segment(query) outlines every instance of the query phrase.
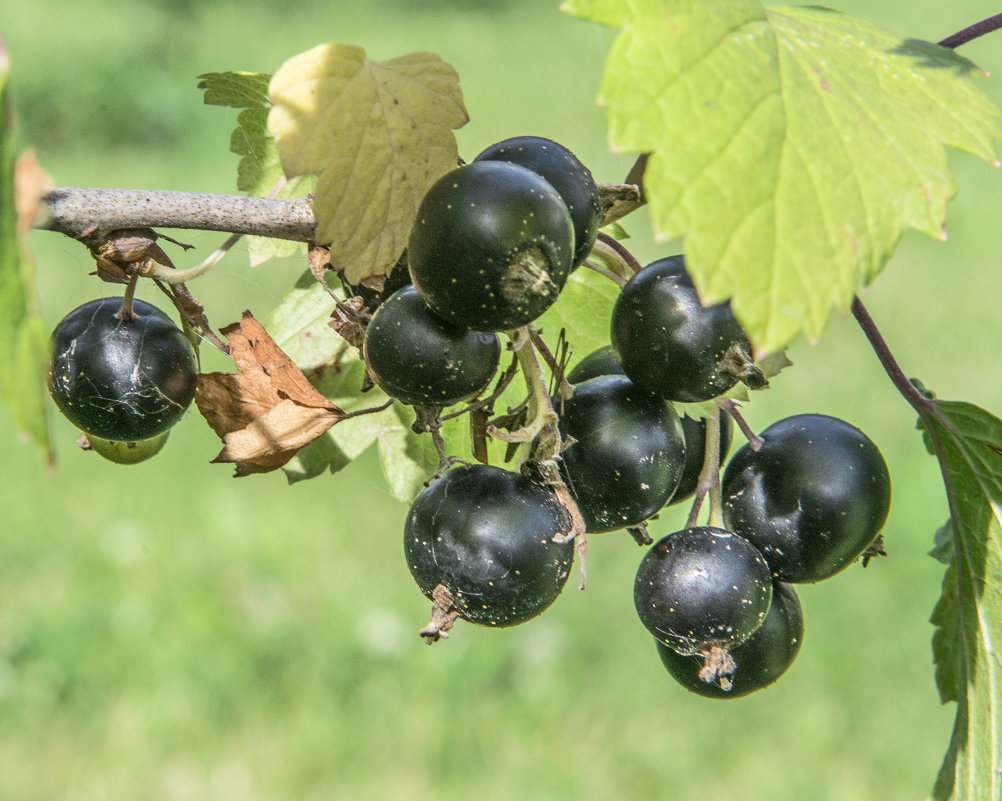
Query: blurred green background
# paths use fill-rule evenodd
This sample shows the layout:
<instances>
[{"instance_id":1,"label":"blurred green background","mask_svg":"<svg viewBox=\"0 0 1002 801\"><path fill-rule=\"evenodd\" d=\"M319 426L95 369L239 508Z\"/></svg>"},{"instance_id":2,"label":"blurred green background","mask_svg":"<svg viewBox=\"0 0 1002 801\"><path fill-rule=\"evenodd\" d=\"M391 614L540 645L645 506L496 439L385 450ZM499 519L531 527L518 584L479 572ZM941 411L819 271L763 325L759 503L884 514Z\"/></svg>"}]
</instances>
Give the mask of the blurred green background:
<instances>
[{"instance_id":1,"label":"blurred green background","mask_svg":"<svg viewBox=\"0 0 1002 801\"><path fill-rule=\"evenodd\" d=\"M390 498L371 453L340 473L288 488L281 474L234 480L227 466L209 465L219 444L197 413L188 414L158 459L129 469L76 450L70 425L56 419L59 462L50 474L36 448L19 440L9 414L0 414L0 748L0 798L18 800L235 799L576 799L919 799L929 792L948 741L955 707L940 707L933 680L928 617L938 596L942 570L926 553L947 513L936 465L922 447L910 409L891 387L852 320L834 318L820 345L797 344L790 353L796 365L745 408L757 429L791 412L816 411L841 416L864 429L883 448L896 495L885 533L889 557L801 591L808 628L800 658L778 685L744 699L721 703L688 695L668 677L632 608L632 580L641 552L624 534L590 539L588 591L569 589L544 616L522 627L496 632L459 624L450 640L428 649L416 634L430 610L408 575L400 550L405 507ZM416 50L435 50L459 70L472 121L457 134L467 158L497 139L530 132L560 140L577 152L601 181L621 181L633 159L607 153L603 113L593 101L613 32L572 19L540 0L301 3L145 0L88 3L36 0L7 6L0 23L11 57L21 145L31 145L58 184L232 192L237 158L227 152L235 112L202 106L196 75L226 69L273 72L284 59L326 40L360 44L377 60ZM941 394L1002 412L998 322L1002 228L998 223L999 171L955 153L960 194L952 206L947 244L910 234L865 299L905 369ZM235 320L245 307L264 317L302 268L295 260L250 269L240 248L194 287L217 327ZM80 302L117 291L87 275L93 267L83 248L54 234L35 232L39 288L48 326ZM835 4L908 36L936 40L998 10L987 2L915 3L904 0L853 0ZM998 34L962 50L987 70L1002 69ZM636 254L645 262L659 256L640 213L629 222ZM198 251L177 257L178 266L194 264L222 241L222 234L183 233ZM653 526L655 536L680 526L683 512L669 511ZM983 82L986 92L1002 101L996 81Z\"/></svg>"}]
</instances>

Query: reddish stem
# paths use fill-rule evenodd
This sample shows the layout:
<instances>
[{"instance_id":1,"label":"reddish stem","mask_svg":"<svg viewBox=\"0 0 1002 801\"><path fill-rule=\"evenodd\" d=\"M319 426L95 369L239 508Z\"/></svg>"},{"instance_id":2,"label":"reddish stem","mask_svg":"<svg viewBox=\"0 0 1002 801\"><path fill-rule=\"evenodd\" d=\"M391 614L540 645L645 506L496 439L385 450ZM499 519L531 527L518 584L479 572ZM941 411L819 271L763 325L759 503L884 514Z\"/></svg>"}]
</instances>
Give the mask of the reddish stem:
<instances>
[{"instance_id":1,"label":"reddish stem","mask_svg":"<svg viewBox=\"0 0 1002 801\"><path fill-rule=\"evenodd\" d=\"M992 16L974 24L938 42L941 46L953 49L994 31L1002 27L1002 13Z\"/></svg>"}]
</instances>

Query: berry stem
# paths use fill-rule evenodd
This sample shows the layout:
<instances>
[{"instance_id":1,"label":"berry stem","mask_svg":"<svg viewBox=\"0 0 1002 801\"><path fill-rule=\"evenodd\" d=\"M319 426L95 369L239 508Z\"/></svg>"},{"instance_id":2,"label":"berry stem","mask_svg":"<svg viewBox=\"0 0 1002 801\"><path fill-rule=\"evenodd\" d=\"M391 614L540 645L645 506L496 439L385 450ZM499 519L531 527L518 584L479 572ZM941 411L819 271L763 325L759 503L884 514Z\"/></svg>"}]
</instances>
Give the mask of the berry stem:
<instances>
[{"instance_id":1,"label":"berry stem","mask_svg":"<svg viewBox=\"0 0 1002 801\"><path fill-rule=\"evenodd\" d=\"M922 417L931 416L939 418L939 413L934 403L919 391L903 372L874 321L858 296L855 296L851 307L852 313L893 384L905 399Z\"/></svg>"},{"instance_id":2,"label":"berry stem","mask_svg":"<svg viewBox=\"0 0 1002 801\"><path fill-rule=\"evenodd\" d=\"M130 278L126 286L122 301L122 306L115 316L120 320L124 322L133 321L136 317L133 306L136 286L138 281L138 274L133 274Z\"/></svg>"},{"instance_id":3,"label":"berry stem","mask_svg":"<svg viewBox=\"0 0 1002 801\"><path fill-rule=\"evenodd\" d=\"M1002 27L1002 12L980 21L938 42L941 46L953 49L996 30Z\"/></svg>"},{"instance_id":4,"label":"berry stem","mask_svg":"<svg viewBox=\"0 0 1002 801\"><path fill-rule=\"evenodd\" d=\"M611 280L621 287L626 284L632 274L643 268L631 253L615 239L604 232L600 232L588 257L582 265Z\"/></svg>"},{"instance_id":5,"label":"berry stem","mask_svg":"<svg viewBox=\"0 0 1002 801\"><path fill-rule=\"evenodd\" d=\"M720 407L714 409L713 413L705 418L704 459L697 485L694 499L686 525L687 529L696 526L701 508L705 499L709 494L710 504L708 525L720 528L723 524L722 498L720 484Z\"/></svg>"},{"instance_id":6,"label":"berry stem","mask_svg":"<svg viewBox=\"0 0 1002 801\"><path fill-rule=\"evenodd\" d=\"M559 386L557 390L562 398L570 398L573 393L573 386L564 378L567 348L562 336L558 344L558 351L560 351L560 342L564 342L564 348L562 354L562 358L558 359L546 344L542 337L540 330L531 325L526 327L534 347L543 358L551 372L551 376L559 378ZM548 399L550 394L548 389L547 395Z\"/></svg>"},{"instance_id":7,"label":"berry stem","mask_svg":"<svg viewBox=\"0 0 1002 801\"><path fill-rule=\"evenodd\" d=\"M183 270L174 269L154 262L143 274L169 284L178 284L187 282L203 274L216 265L243 236L240 232L230 235L227 240L200 264L194 267Z\"/></svg>"},{"instance_id":8,"label":"berry stem","mask_svg":"<svg viewBox=\"0 0 1002 801\"><path fill-rule=\"evenodd\" d=\"M493 437L503 441L520 443L519 463L524 462L530 455L535 438L549 428L556 443L549 449L552 453L537 454L534 458L547 459L555 458L559 453L559 435L557 431L557 416L550 399L544 372L538 358L527 325L507 333L525 382L528 395L527 402L527 418L525 424L513 431L505 432L493 425L488 427L488 433Z\"/></svg>"},{"instance_id":9,"label":"berry stem","mask_svg":"<svg viewBox=\"0 0 1002 801\"><path fill-rule=\"evenodd\" d=\"M586 584L585 535L585 524L575 500L561 477L556 463L561 451L561 439L558 426L559 418L552 402L544 373L535 349L531 326L524 326L508 333L525 381L528 395L526 424L513 432L503 432L492 426L487 427L490 435L508 442L519 442L517 464L524 465L529 461L540 471L543 481L551 487L570 518L570 530L553 536L553 542L564 542L574 538L579 557L578 561L581 578L579 589L584 589Z\"/></svg>"},{"instance_id":10,"label":"berry stem","mask_svg":"<svg viewBox=\"0 0 1002 801\"><path fill-rule=\"evenodd\" d=\"M738 404L733 399L722 398L717 401L720 408L730 415L738 427L746 437L752 450L759 450L762 445L762 440L754 431L740 412Z\"/></svg>"},{"instance_id":11,"label":"berry stem","mask_svg":"<svg viewBox=\"0 0 1002 801\"><path fill-rule=\"evenodd\" d=\"M596 239L596 243L600 243L607 248L615 252L628 267L632 273L638 272L642 269L642 265L624 245L609 234L603 231L599 231Z\"/></svg>"}]
</instances>

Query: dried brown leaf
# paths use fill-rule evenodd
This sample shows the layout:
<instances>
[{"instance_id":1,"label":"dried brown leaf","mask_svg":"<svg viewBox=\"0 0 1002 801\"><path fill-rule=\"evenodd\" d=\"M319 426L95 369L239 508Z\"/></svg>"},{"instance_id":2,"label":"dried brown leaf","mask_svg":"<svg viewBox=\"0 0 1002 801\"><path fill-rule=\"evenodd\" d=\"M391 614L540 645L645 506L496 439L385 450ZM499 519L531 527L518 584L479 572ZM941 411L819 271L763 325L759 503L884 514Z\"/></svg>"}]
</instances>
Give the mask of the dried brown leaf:
<instances>
[{"instance_id":1,"label":"dried brown leaf","mask_svg":"<svg viewBox=\"0 0 1002 801\"><path fill-rule=\"evenodd\" d=\"M249 312L245 312L241 321L222 330L229 342L231 355L240 372L202 374L195 400L200 412L224 443L224 447L213 461L237 464L236 476L275 470L287 462L300 450L345 417L343 411L312 387L302 372L278 346L264 328Z\"/></svg>"}]
</instances>

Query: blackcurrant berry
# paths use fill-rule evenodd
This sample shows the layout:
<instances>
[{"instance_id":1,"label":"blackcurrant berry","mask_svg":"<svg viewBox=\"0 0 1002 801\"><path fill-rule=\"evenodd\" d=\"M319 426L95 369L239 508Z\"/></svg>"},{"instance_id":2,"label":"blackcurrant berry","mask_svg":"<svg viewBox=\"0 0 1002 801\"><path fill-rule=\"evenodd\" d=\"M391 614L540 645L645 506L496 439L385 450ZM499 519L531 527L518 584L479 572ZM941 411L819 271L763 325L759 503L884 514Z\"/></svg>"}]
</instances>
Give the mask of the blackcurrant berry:
<instances>
[{"instance_id":1,"label":"blackcurrant berry","mask_svg":"<svg viewBox=\"0 0 1002 801\"><path fill-rule=\"evenodd\" d=\"M110 440L131 442L152 438L170 428L183 414L194 397L198 375L194 350L182 331L159 308L140 300L134 300L131 319L119 319L122 299L112 297L91 301L70 312L56 327L51 336L48 386L55 403L69 420L87 434Z\"/></svg>"},{"instance_id":2,"label":"blackcurrant berry","mask_svg":"<svg viewBox=\"0 0 1002 801\"><path fill-rule=\"evenodd\" d=\"M514 329L536 319L555 302L573 265L574 229L566 206L552 186L536 173L520 165L499 161L480 161L455 168L434 183L420 204L407 251L411 278L426 303L441 319L455 326L492 331Z\"/></svg>"},{"instance_id":3,"label":"blackcurrant berry","mask_svg":"<svg viewBox=\"0 0 1002 801\"><path fill-rule=\"evenodd\" d=\"M705 456L705 445L706 423L705 418L694 418L684 413L680 417L685 443L685 460L679 484L667 505L674 505L693 496L697 487ZM567 375L568 383L577 384L599 375L623 375L623 369L611 346L605 346L592 352L579 361ZM729 450L733 432L733 422L729 415L721 415L720 444L720 459L722 464Z\"/></svg>"},{"instance_id":4,"label":"blackcurrant berry","mask_svg":"<svg viewBox=\"0 0 1002 801\"><path fill-rule=\"evenodd\" d=\"M621 365L611 345L608 345L591 352L579 361L572 370L567 373L567 381L572 384L577 384L598 376L609 375L625 375Z\"/></svg>"},{"instance_id":5,"label":"blackcurrant berry","mask_svg":"<svg viewBox=\"0 0 1002 801\"><path fill-rule=\"evenodd\" d=\"M551 490L521 475L494 466L474 465L454 468L426 488L412 504L405 527L404 542L407 564L417 584L426 596L433 599L439 586L446 588L460 617L474 623L499 627L515 625L536 616L557 598L568 577L574 554L573 540L554 542L554 538L569 532L571 525L567 511Z\"/></svg>"},{"instance_id":6,"label":"blackcurrant berry","mask_svg":"<svg viewBox=\"0 0 1002 801\"><path fill-rule=\"evenodd\" d=\"M613 308L610 328L612 345L625 373L640 386L672 401L693 402L709 400L726 392L740 380L754 388L764 387L767 382L750 358L751 346L743 330L731 312L729 302L708 306L703 305L687 272L682 256L674 256L654 262L633 275L623 288Z\"/></svg>"},{"instance_id":7,"label":"blackcurrant berry","mask_svg":"<svg viewBox=\"0 0 1002 801\"><path fill-rule=\"evenodd\" d=\"M406 404L446 406L468 398L483 389L495 374L500 360L501 348L496 333L467 330L445 324L430 311L412 284L396 292L376 309L365 330L363 352L370 375L388 395Z\"/></svg>"},{"instance_id":8,"label":"blackcurrant berry","mask_svg":"<svg viewBox=\"0 0 1002 801\"><path fill-rule=\"evenodd\" d=\"M729 651L747 640L762 624L770 608L773 584L767 564L757 549L746 540L729 531L709 526L686 528L662 539L651 547L640 563L634 584L634 601L640 620L655 637L681 654L696 654L703 657L706 681L713 681L734 671Z\"/></svg>"},{"instance_id":9,"label":"blackcurrant berry","mask_svg":"<svg viewBox=\"0 0 1002 801\"><path fill-rule=\"evenodd\" d=\"M595 377L575 386L571 398L556 401L560 418L559 429L565 446L561 453L560 466L566 483L577 502L588 531L594 533L616 530L641 523L664 507L676 489L685 459L685 442L680 422L671 404L637 387L623 375L608 375Z\"/></svg>"},{"instance_id":10,"label":"blackcurrant berry","mask_svg":"<svg viewBox=\"0 0 1002 801\"><path fill-rule=\"evenodd\" d=\"M405 253L388 274L383 277L381 283L376 279L364 279L357 284L352 284L343 278L340 282L347 298L358 296L362 298L365 308L370 312L374 311L397 290L409 285L411 281Z\"/></svg>"},{"instance_id":11,"label":"blackcurrant berry","mask_svg":"<svg viewBox=\"0 0 1002 801\"><path fill-rule=\"evenodd\" d=\"M596 238L602 217L597 186L590 171L567 147L546 138L535 136L522 136L503 140L487 148L476 157L475 161L491 160L511 162L527 168L539 174L553 186L568 207L575 232L574 266L580 264L589 254Z\"/></svg>"},{"instance_id":12,"label":"blackcurrant berry","mask_svg":"<svg viewBox=\"0 0 1002 801\"><path fill-rule=\"evenodd\" d=\"M700 677L705 662L696 655L683 655L657 640L657 649L664 666L671 676L687 689L702 696L714 698L734 698L743 696L772 684L789 668L798 654L803 640L804 626L801 604L793 586L783 582L774 582L771 606L762 624L747 641L731 650L730 654L735 664L733 674L718 676L715 681L708 682Z\"/></svg>"},{"instance_id":13,"label":"blackcurrant berry","mask_svg":"<svg viewBox=\"0 0 1002 801\"><path fill-rule=\"evenodd\" d=\"M746 445L733 456L722 477L725 524L757 546L765 557L774 576L787 582L814 582L834 575L856 560L880 532L889 511L891 489L888 469L877 446L860 430L840 419L820 414L801 414L775 422L761 433L762 445L757 451Z\"/></svg>"}]
</instances>

